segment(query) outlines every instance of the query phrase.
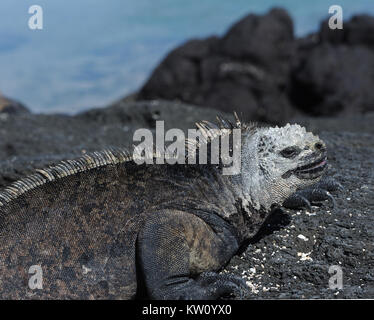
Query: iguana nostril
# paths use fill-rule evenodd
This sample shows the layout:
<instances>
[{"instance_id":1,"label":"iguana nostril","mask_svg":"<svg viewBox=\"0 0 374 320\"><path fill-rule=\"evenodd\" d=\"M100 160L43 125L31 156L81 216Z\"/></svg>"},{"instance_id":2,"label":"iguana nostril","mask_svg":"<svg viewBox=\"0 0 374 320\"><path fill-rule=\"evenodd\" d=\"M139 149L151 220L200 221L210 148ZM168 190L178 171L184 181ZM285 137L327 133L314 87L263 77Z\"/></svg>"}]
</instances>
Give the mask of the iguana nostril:
<instances>
[{"instance_id":1,"label":"iguana nostril","mask_svg":"<svg viewBox=\"0 0 374 320\"><path fill-rule=\"evenodd\" d=\"M316 142L318 143L315 143L314 147L315 145L315 149L319 150L323 148L323 144L320 142Z\"/></svg>"}]
</instances>

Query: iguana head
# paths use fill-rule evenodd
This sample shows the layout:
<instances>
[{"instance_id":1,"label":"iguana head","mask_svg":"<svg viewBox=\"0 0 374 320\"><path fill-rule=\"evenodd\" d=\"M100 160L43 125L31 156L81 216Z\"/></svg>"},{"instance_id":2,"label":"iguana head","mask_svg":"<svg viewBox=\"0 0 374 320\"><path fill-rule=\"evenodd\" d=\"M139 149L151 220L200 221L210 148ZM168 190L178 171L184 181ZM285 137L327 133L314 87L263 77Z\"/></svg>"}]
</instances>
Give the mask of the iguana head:
<instances>
[{"instance_id":1,"label":"iguana head","mask_svg":"<svg viewBox=\"0 0 374 320\"><path fill-rule=\"evenodd\" d=\"M298 189L308 186L317 182L323 173L326 167L326 147L324 143L318 136L314 135L301 126L288 124L283 127L257 128L247 132L243 129L242 142L242 149L241 182L244 193L244 198L248 200L253 207L258 209L261 207L268 209L274 204L282 204L284 200L292 194Z\"/></svg>"},{"instance_id":2,"label":"iguana head","mask_svg":"<svg viewBox=\"0 0 374 320\"><path fill-rule=\"evenodd\" d=\"M227 176L233 186L235 197L240 201L243 208L248 212L254 212L250 209L269 211L273 204L280 205L298 189L301 189L316 183L325 171L327 164L325 143L318 137L297 124L292 125L288 124L283 127L260 127L256 125L242 124L235 112L236 124L218 117L219 127L212 123L205 121L196 124L203 137L202 145L210 141L214 141L218 136L225 137L233 136L230 145L230 151L233 155L236 150L240 149L240 168L234 172L240 172L231 174ZM228 160L221 154L222 165ZM192 141L191 146L196 148L196 143ZM201 145L197 145L198 150Z\"/></svg>"}]
</instances>

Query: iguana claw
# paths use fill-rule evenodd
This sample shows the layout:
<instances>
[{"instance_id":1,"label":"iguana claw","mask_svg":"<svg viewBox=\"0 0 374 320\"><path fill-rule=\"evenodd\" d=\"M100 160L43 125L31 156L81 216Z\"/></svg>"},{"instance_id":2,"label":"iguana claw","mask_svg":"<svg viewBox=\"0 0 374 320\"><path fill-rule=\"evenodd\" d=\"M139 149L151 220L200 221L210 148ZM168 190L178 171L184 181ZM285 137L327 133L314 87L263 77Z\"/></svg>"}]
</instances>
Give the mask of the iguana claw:
<instances>
[{"instance_id":1,"label":"iguana claw","mask_svg":"<svg viewBox=\"0 0 374 320\"><path fill-rule=\"evenodd\" d=\"M295 209L306 208L311 211L311 203L314 204L327 200L331 201L332 205L332 209L336 207L336 201L329 191L340 191L344 190L343 186L338 182L331 178L324 178L315 185L311 187L297 191L283 202L283 207L291 209Z\"/></svg>"},{"instance_id":2,"label":"iguana claw","mask_svg":"<svg viewBox=\"0 0 374 320\"><path fill-rule=\"evenodd\" d=\"M208 295L217 299L225 296L232 295L239 298L243 298L244 295L249 289L244 280L240 277L235 275L229 274L220 274L213 272L205 272L200 275L196 280L199 285L204 288L208 291Z\"/></svg>"},{"instance_id":3,"label":"iguana claw","mask_svg":"<svg viewBox=\"0 0 374 320\"><path fill-rule=\"evenodd\" d=\"M284 201L283 205L285 208L294 209L302 208L306 208L310 211L312 210L310 201L305 197L297 192L296 192Z\"/></svg>"},{"instance_id":4,"label":"iguana claw","mask_svg":"<svg viewBox=\"0 0 374 320\"><path fill-rule=\"evenodd\" d=\"M319 188L324 189L331 192L336 191L344 191L344 187L338 182L334 179L330 177L323 177L317 184L317 185Z\"/></svg>"}]
</instances>

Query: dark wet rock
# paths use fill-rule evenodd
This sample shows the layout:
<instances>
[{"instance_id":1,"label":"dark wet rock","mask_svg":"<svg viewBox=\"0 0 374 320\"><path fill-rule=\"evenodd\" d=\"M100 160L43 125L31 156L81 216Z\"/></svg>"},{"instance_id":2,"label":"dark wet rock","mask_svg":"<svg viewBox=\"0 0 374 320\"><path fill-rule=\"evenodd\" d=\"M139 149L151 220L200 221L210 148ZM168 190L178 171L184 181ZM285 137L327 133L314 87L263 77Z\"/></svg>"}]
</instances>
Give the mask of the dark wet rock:
<instances>
[{"instance_id":1,"label":"dark wet rock","mask_svg":"<svg viewBox=\"0 0 374 320\"><path fill-rule=\"evenodd\" d=\"M192 40L171 52L155 70L138 95L138 99L175 99L224 111L236 111L247 119L276 123L285 119L294 113L290 106L287 95L287 91L291 58L294 52L293 29L292 20L283 9L273 9L268 14L261 16L250 14L231 27L222 38L212 37L205 40Z\"/></svg>"}]
</instances>

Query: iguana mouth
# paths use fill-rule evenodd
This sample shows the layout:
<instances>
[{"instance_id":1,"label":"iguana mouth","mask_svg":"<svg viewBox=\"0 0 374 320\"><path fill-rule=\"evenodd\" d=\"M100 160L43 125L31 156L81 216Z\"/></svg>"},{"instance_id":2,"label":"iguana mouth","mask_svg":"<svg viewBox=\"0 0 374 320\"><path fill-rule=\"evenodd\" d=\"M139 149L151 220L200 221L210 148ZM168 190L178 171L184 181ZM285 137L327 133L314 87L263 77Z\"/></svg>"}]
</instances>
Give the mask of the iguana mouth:
<instances>
[{"instance_id":1,"label":"iguana mouth","mask_svg":"<svg viewBox=\"0 0 374 320\"><path fill-rule=\"evenodd\" d=\"M297 177L303 179L314 179L320 176L324 171L327 165L327 159L326 154L319 158L319 159L308 164L297 168L294 172Z\"/></svg>"}]
</instances>

